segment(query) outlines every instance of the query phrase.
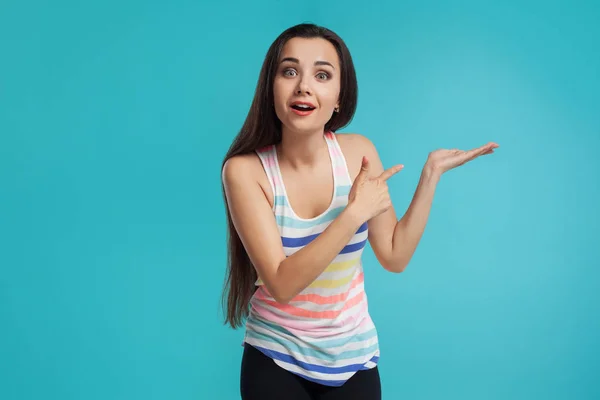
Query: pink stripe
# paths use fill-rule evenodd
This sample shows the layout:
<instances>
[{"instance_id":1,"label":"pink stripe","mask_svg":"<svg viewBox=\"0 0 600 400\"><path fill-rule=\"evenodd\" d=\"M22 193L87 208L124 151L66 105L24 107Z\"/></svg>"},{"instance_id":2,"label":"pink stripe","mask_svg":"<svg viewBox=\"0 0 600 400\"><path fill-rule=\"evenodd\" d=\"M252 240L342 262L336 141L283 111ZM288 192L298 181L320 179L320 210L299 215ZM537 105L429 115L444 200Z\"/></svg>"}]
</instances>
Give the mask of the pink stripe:
<instances>
[{"instance_id":1,"label":"pink stripe","mask_svg":"<svg viewBox=\"0 0 600 400\"><path fill-rule=\"evenodd\" d=\"M331 150L331 154L336 158L341 158L341 154L342 155L336 146L332 143Z\"/></svg>"},{"instance_id":2,"label":"pink stripe","mask_svg":"<svg viewBox=\"0 0 600 400\"><path fill-rule=\"evenodd\" d=\"M262 153L267 152L274 146L272 145L267 145L262 147L258 149L257 150L257 151Z\"/></svg>"},{"instance_id":3,"label":"pink stripe","mask_svg":"<svg viewBox=\"0 0 600 400\"><path fill-rule=\"evenodd\" d=\"M265 286L260 286L255 293L255 299L259 301L252 302L254 310L264 319L278 324L284 327L294 334L308 336L317 338L331 336L335 334L337 329L345 326L352 325L359 319L366 315L367 309L367 302L364 296L364 291L356 295L350 302L360 304L359 309L343 320L339 321L332 325L326 323L328 319L298 320L298 316L282 317L266 308L261 303L270 305L278 309L277 304L272 301L266 301L262 299L272 299L272 298ZM362 273L353 280L352 288L364 280L364 274ZM348 304L343 309L352 308ZM360 297L360 301L354 300ZM279 310L285 312L288 310Z\"/></svg>"},{"instance_id":4,"label":"pink stripe","mask_svg":"<svg viewBox=\"0 0 600 400\"><path fill-rule=\"evenodd\" d=\"M264 161L265 164L270 167L274 167L276 166L275 159L272 157L266 157L266 159Z\"/></svg>"},{"instance_id":5,"label":"pink stripe","mask_svg":"<svg viewBox=\"0 0 600 400\"><path fill-rule=\"evenodd\" d=\"M323 305L324 304L332 304L341 303L345 302L351 290L360 284L364 282L364 274L365 273L361 272L353 279L349 288L345 292L335 295L328 296L324 296L316 294L300 294L294 297L290 302L310 302Z\"/></svg>"},{"instance_id":6,"label":"pink stripe","mask_svg":"<svg viewBox=\"0 0 600 400\"><path fill-rule=\"evenodd\" d=\"M357 286L364 282L364 273L362 270L353 278L347 290L342 293L336 295L326 296L315 294L298 294L290 300L290 303L297 302L311 302L319 304L327 304L344 303L346 300L351 290L352 290ZM262 285L255 293L256 299L273 301L274 299L268 290L266 286Z\"/></svg>"},{"instance_id":7,"label":"pink stripe","mask_svg":"<svg viewBox=\"0 0 600 400\"><path fill-rule=\"evenodd\" d=\"M346 171L345 167L340 165L334 168L334 173L339 176L345 176L346 172Z\"/></svg>"},{"instance_id":8,"label":"pink stripe","mask_svg":"<svg viewBox=\"0 0 600 400\"><path fill-rule=\"evenodd\" d=\"M313 320L315 321L298 320L282 317L257 304L253 304L254 311L264 320L278 324L292 333L297 336L308 336L314 338L322 338L334 336L339 333L336 329L353 325L357 320L364 316L367 310L367 301L362 301L358 307L360 307L358 311L333 325L314 323L317 322L326 322L323 320Z\"/></svg>"},{"instance_id":9,"label":"pink stripe","mask_svg":"<svg viewBox=\"0 0 600 400\"><path fill-rule=\"evenodd\" d=\"M339 310L335 310L317 311L309 310L289 304L281 304L271 300L266 299L262 299L263 302L268 305L292 316L309 318L314 319L335 319L343 312L361 302L364 298L364 292L362 291L353 297L345 302L343 307Z\"/></svg>"},{"instance_id":10,"label":"pink stripe","mask_svg":"<svg viewBox=\"0 0 600 400\"><path fill-rule=\"evenodd\" d=\"M268 321L276 323L289 330L293 329L297 329L301 331L307 331L311 329L311 324L305 321L299 321L287 318L283 318L274 313L267 309L257 304L253 304L254 310L264 319Z\"/></svg>"},{"instance_id":11,"label":"pink stripe","mask_svg":"<svg viewBox=\"0 0 600 400\"><path fill-rule=\"evenodd\" d=\"M367 301L362 301L359 310L342 321L338 322L334 325L321 327L325 329L315 329L313 325L306 324L306 326L299 330L292 328L287 329L295 335L300 336L309 336L307 337L322 339L320 338L334 337L339 333L338 328L351 326L355 324L356 320L362 318L368 310ZM368 322L365 317L364 320L360 325L367 324ZM342 333L346 332L345 329Z\"/></svg>"}]
</instances>

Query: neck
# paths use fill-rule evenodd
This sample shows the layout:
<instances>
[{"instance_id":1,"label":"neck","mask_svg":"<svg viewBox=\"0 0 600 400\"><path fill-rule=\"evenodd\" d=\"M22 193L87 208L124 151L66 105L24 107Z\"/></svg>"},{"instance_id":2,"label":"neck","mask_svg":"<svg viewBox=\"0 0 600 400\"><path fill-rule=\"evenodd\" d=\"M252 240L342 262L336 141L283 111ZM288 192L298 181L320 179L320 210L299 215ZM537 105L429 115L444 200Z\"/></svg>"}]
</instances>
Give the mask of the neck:
<instances>
[{"instance_id":1,"label":"neck","mask_svg":"<svg viewBox=\"0 0 600 400\"><path fill-rule=\"evenodd\" d=\"M311 132L295 132L283 127L281 143L279 145L279 153L278 157L281 161L285 161L290 166L295 169L314 166L323 160L323 155L328 153L327 146L324 137L324 133L323 129Z\"/></svg>"}]
</instances>

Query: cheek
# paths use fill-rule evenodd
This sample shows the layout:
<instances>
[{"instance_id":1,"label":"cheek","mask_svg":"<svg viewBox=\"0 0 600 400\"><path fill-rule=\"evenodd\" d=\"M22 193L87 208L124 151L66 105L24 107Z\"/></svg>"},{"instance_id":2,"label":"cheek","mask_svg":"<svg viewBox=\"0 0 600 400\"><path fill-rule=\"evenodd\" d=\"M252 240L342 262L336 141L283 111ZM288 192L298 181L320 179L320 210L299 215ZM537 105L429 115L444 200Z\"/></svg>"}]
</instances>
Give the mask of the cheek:
<instances>
[{"instance_id":1,"label":"cheek","mask_svg":"<svg viewBox=\"0 0 600 400\"><path fill-rule=\"evenodd\" d=\"M286 106L288 95L286 86L280 82L276 80L273 87L273 95L274 105L275 112L279 119L284 118L286 110Z\"/></svg>"},{"instance_id":2,"label":"cheek","mask_svg":"<svg viewBox=\"0 0 600 400\"><path fill-rule=\"evenodd\" d=\"M338 100L339 94L339 90L338 88L334 88L332 87L321 93L320 100L322 108L323 107L334 108Z\"/></svg>"},{"instance_id":3,"label":"cheek","mask_svg":"<svg viewBox=\"0 0 600 400\"><path fill-rule=\"evenodd\" d=\"M285 81L278 80L276 79L274 83L273 89L274 101L277 106L281 106L281 104L285 104L290 95L290 89L288 84L287 86Z\"/></svg>"},{"instance_id":4,"label":"cheek","mask_svg":"<svg viewBox=\"0 0 600 400\"><path fill-rule=\"evenodd\" d=\"M327 84L322 86L320 92L321 101L324 105L326 104L333 107L337 103L340 92L340 87L339 82L330 82Z\"/></svg>"},{"instance_id":5,"label":"cheek","mask_svg":"<svg viewBox=\"0 0 600 400\"><path fill-rule=\"evenodd\" d=\"M273 87L273 97L274 107L277 112L281 107L280 105L282 100L282 93L280 85L277 84L277 81L275 81Z\"/></svg>"}]
</instances>

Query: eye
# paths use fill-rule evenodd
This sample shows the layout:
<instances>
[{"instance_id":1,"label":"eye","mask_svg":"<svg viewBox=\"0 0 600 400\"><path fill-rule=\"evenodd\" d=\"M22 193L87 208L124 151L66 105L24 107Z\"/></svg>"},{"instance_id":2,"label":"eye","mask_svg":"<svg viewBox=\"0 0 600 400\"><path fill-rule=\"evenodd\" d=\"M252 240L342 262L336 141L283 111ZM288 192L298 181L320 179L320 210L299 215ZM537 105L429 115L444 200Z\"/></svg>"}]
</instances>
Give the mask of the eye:
<instances>
[{"instance_id":1,"label":"eye","mask_svg":"<svg viewBox=\"0 0 600 400\"><path fill-rule=\"evenodd\" d=\"M283 71L283 75L286 76L295 76L296 72L294 69L288 68Z\"/></svg>"},{"instance_id":2,"label":"eye","mask_svg":"<svg viewBox=\"0 0 600 400\"><path fill-rule=\"evenodd\" d=\"M320 79L325 80L329 79L329 74L325 72L321 72L317 74L317 77Z\"/></svg>"}]
</instances>

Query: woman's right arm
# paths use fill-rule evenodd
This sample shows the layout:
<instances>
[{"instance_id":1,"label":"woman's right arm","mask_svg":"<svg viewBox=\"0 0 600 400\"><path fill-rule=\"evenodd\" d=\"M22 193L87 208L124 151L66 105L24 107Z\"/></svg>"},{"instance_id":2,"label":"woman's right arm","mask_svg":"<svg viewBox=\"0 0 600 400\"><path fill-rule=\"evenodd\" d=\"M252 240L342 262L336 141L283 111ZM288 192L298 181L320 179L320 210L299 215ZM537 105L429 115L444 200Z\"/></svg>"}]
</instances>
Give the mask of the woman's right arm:
<instances>
[{"instance_id":1,"label":"woman's right arm","mask_svg":"<svg viewBox=\"0 0 600 400\"><path fill-rule=\"evenodd\" d=\"M247 157L234 157L225 164L223 172L223 181L229 209L233 223L251 261L272 297L279 303L286 303L311 284L327 267L348 243L364 221L348 207L317 237L307 245L289 257L285 256L280 235L271 206L258 182L255 162Z\"/></svg>"}]
</instances>

